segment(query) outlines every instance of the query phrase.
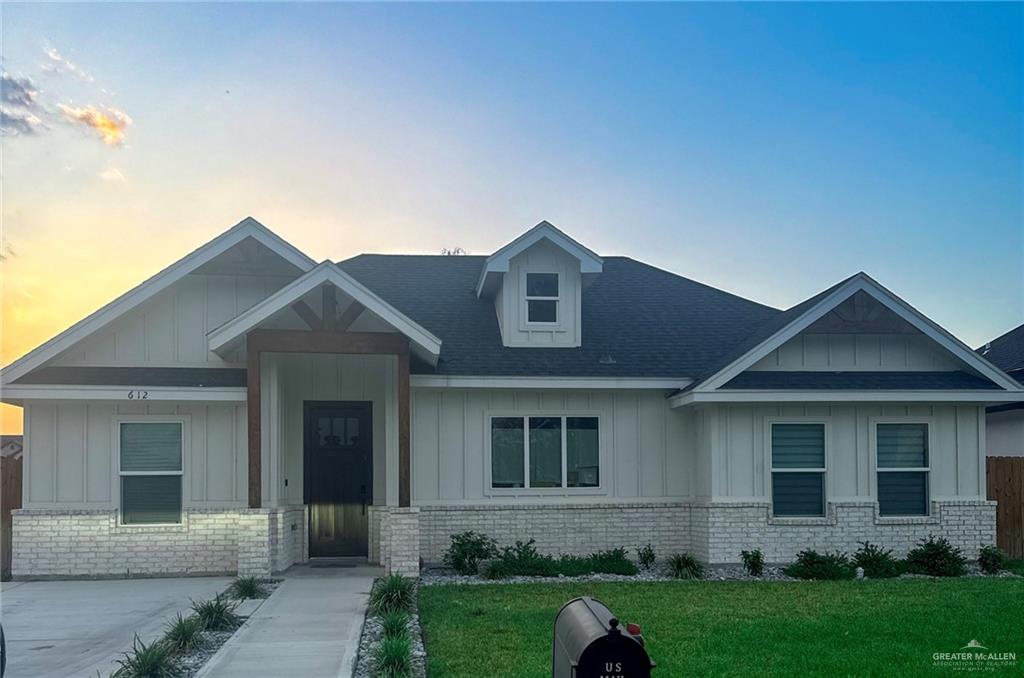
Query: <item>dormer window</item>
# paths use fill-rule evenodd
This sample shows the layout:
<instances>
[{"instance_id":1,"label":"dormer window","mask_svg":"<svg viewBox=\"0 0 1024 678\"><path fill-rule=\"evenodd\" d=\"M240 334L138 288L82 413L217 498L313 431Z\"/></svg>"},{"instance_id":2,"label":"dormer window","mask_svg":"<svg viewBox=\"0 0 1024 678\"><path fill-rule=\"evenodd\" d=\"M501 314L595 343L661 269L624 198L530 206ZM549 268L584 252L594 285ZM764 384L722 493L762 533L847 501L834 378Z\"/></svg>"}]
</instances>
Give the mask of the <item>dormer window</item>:
<instances>
[{"instance_id":1,"label":"dormer window","mask_svg":"<svg viewBox=\"0 0 1024 678\"><path fill-rule=\"evenodd\" d=\"M526 273L526 287L527 321L531 323L558 323L559 286L559 275L555 273Z\"/></svg>"}]
</instances>

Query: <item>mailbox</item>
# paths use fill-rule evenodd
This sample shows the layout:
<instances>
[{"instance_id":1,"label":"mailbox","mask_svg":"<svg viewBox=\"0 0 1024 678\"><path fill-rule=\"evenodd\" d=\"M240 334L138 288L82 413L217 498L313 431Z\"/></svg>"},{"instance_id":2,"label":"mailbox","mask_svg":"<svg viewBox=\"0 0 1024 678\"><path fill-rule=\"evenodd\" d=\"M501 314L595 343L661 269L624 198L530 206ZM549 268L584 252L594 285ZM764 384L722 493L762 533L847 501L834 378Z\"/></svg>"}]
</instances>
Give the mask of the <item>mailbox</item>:
<instances>
[{"instance_id":1,"label":"mailbox","mask_svg":"<svg viewBox=\"0 0 1024 678\"><path fill-rule=\"evenodd\" d=\"M561 608L555 619L552 660L552 678L649 678L655 665L648 655L638 628L633 625L623 628L608 608L598 600L588 597L581 597L570 601Z\"/></svg>"}]
</instances>

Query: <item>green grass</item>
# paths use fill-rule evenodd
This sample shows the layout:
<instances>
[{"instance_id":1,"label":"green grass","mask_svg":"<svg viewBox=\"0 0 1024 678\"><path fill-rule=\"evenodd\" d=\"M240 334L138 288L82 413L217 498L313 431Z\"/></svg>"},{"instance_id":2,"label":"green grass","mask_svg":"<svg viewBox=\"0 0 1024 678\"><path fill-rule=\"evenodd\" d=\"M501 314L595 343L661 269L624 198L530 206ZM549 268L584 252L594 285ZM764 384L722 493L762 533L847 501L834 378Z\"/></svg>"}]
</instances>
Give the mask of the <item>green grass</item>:
<instances>
[{"instance_id":1,"label":"green grass","mask_svg":"<svg viewBox=\"0 0 1024 678\"><path fill-rule=\"evenodd\" d=\"M590 594L607 604L623 621L640 623L659 676L770 676L819 675L842 676L943 675L931 665L933 652L956 652L974 638L995 652L1016 652L1020 661L1015 669L997 675L1020 675L1024 667L1024 618L1021 614L1024 580L964 578L945 580L897 580L873 581L589 583L421 587L418 595L431 678L492 675L514 678L549 676L553 618L560 606L573 597Z\"/></svg>"}]
</instances>

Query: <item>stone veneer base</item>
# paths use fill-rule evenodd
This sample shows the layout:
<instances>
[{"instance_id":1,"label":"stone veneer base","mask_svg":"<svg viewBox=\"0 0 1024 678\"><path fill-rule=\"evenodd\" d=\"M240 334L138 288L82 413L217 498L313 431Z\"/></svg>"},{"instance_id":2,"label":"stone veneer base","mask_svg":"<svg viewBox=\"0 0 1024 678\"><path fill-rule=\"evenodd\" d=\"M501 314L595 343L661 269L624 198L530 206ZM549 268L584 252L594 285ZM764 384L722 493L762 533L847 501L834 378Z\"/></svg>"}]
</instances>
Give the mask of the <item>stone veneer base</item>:
<instances>
[{"instance_id":1,"label":"stone veneer base","mask_svg":"<svg viewBox=\"0 0 1024 678\"><path fill-rule=\"evenodd\" d=\"M111 509L89 510L21 509L12 512L12 575L14 579L118 578L168 576L193 576L235 573L265 577L308 559L306 510L304 506L267 509L184 509L180 525L119 525L118 511Z\"/></svg>"},{"instance_id":2,"label":"stone veneer base","mask_svg":"<svg viewBox=\"0 0 1024 678\"><path fill-rule=\"evenodd\" d=\"M553 554L582 554L624 546L631 554L650 542L659 558L685 551L712 565L738 563L741 550L761 549L767 562L791 562L801 549L853 552L862 541L871 541L901 556L927 535L943 536L974 558L980 545L995 543L995 501L967 500L934 502L927 518L879 518L875 502L830 503L825 518L789 519L771 517L769 504L763 502L469 505L398 507L372 506L369 512L369 561L381 564L386 572L417 576L420 562L440 564L452 534L472 530L495 538L501 546L533 538L541 552ZM308 512L304 505L269 509L185 509L181 525L119 526L117 510L59 510L19 509L13 512L13 577L17 579L95 578L209 575L231 573L266 577L308 560Z\"/></svg>"}]
</instances>

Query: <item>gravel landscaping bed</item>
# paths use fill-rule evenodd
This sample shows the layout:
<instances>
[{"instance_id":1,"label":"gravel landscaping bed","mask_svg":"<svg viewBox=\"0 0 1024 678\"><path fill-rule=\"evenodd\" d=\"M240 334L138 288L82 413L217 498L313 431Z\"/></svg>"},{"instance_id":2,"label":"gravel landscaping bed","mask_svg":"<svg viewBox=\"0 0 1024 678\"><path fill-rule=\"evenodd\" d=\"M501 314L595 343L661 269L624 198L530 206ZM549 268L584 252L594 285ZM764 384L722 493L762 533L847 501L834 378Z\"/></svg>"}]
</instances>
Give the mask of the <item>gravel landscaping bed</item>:
<instances>
[{"instance_id":1,"label":"gravel landscaping bed","mask_svg":"<svg viewBox=\"0 0 1024 678\"><path fill-rule=\"evenodd\" d=\"M371 611L368 607L360 638L357 657L353 672L353 678L372 678L375 674L373 670L373 650L380 642L383 634L380 617ZM426 678L426 654L422 638L422 631L418 612L410 613L409 627L409 635L412 641L412 671L410 675L414 678Z\"/></svg>"},{"instance_id":2,"label":"gravel landscaping bed","mask_svg":"<svg viewBox=\"0 0 1024 678\"><path fill-rule=\"evenodd\" d=\"M420 577L420 586L426 586L452 584L464 585L506 584L577 582L630 582L677 581L672 577L658 569L642 570L635 575L595 574L569 577L565 576L548 577L519 576L500 579L487 579L479 575L460 575L450 569L436 568L423 571ZM763 576L757 577L749 576L742 566L707 567L701 579L712 581L730 581L735 580L768 581L795 580L783 573L781 567L765 567Z\"/></svg>"}]
</instances>

